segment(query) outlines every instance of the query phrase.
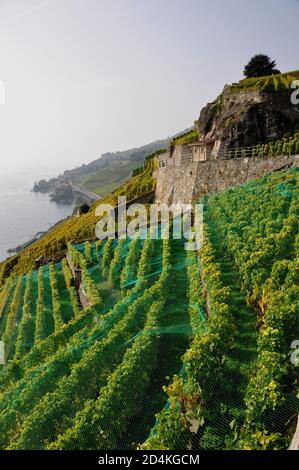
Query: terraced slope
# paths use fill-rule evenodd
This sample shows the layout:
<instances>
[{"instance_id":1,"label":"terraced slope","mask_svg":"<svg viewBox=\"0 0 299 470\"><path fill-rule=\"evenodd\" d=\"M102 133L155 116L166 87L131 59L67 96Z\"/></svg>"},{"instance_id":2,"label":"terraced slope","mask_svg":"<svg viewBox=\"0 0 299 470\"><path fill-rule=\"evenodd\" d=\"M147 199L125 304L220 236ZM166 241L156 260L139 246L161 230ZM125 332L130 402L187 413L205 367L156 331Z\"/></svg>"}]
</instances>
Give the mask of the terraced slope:
<instances>
[{"instance_id":1,"label":"terraced slope","mask_svg":"<svg viewBox=\"0 0 299 470\"><path fill-rule=\"evenodd\" d=\"M0 418L2 429L0 443L2 448L64 448L62 444L72 429L80 429L80 416L86 414L93 402L96 409L98 400L107 393L117 399L120 371L127 371L133 383L139 384L132 402L132 390L128 385L121 389L126 398L121 395L123 418L115 429L109 424L106 429L118 434L110 437L110 446L114 446L117 439L119 446L129 447L146 437L155 416L165 401L165 395L162 389L168 374L173 375L180 367L180 356L187 346L189 327L185 295L186 289L185 251L178 246L178 241L137 240L133 241L122 240L103 243L80 245L68 248L74 263L81 268L84 288L91 302L90 308L75 312L71 295L72 283L70 270L65 262L40 268L39 272L18 278L14 284L19 299L21 286L26 284L25 295L27 299L29 291L37 304L34 331L30 330L31 344L25 334L20 350L27 351L25 355L16 354L0 372L1 397ZM89 433L84 443L78 438L70 447L96 448L105 444L98 441L100 434L93 435L94 427ZM182 281L182 292L178 298L170 284L171 277ZM27 332L28 314L21 317L22 331ZM126 425L137 418L139 427L131 427L129 433ZM38 288L32 292L32 276L38 277ZM148 392L154 398L148 407ZM3 289L4 298L9 290L8 286ZM178 309L178 300L182 301L183 309ZM109 420L114 416L111 409L109 413ZM136 368L137 383L133 374ZM123 380L129 380L126 372Z\"/></svg>"},{"instance_id":2,"label":"terraced slope","mask_svg":"<svg viewBox=\"0 0 299 470\"><path fill-rule=\"evenodd\" d=\"M205 200L205 240L200 256L202 291L197 290L196 298L200 300L208 315L207 329L198 333L196 325L190 348L183 357L183 373L176 377L168 388L168 405L157 417L157 422L149 437L141 447L147 449L283 449L287 447L295 430L299 408L298 397L298 370L290 358L292 341L299 335L298 214L298 171L292 170L272 175L214 195ZM192 287L189 305L196 289L196 285ZM196 273L195 260L191 258L191 264Z\"/></svg>"},{"instance_id":3,"label":"terraced slope","mask_svg":"<svg viewBox=\"0 0 299 470\"><path fill-rule=\"evenodd\" d=\"M0 369L0 449L7 449L254 449L286 449L291 440L298 414L298 368L290 361L291 343L299 335L298 320L298 171L287 170L205 198L205 233L203 246L199 253L184 250L184 240L126 239L68 245L70 265L66 259L20 276L10 276L0 292L0 333L5 345L6 362ZM88 298L88 306L82 309L72 272L74 266L81 271L80 294Z\"/></svg>"}]
</instances>

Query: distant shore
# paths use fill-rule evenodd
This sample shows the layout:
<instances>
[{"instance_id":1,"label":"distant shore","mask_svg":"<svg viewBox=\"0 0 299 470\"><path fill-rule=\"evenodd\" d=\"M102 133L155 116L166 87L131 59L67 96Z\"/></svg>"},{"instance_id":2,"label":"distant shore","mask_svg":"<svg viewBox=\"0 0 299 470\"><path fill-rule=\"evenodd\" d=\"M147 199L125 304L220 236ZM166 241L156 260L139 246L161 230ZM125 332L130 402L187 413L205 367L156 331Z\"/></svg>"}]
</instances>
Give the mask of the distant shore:
<instances>
[{"instance_id":1,"label":"distant shore","mask_svg":"<svg viewBox=\"0 0 299 470\"><path fill-rule=\"evenodd\" d=\"M21 244L13 248L9 248L6 252L10 255L14 255L24 250L29 247L34 243L39 240L44 236L48 234L51 230L64 221L66 221L70 216L60 220L57 222L47 230L45 231L40 231L35 234L32 238L23 244Z\"/></svg>"}]
</instances>

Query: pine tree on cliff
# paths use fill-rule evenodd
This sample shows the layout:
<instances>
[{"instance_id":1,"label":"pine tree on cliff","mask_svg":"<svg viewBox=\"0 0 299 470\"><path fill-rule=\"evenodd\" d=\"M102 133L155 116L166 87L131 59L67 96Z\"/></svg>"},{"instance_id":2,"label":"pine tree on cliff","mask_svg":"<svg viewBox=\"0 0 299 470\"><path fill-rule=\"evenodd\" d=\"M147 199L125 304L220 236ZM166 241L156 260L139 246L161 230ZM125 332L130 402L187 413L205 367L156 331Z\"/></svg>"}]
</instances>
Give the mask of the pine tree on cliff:
<instances>
[{"instance_id":1,"label":"pine tree on cliff","mask_svg":"<svg viewBox=\"0 0 299 470\"><path fill-rule=\"evenodd\" d=\"M276 69L276 61L271 59L269 56L262 54L258 54L251 58L251 59L244 69L244 75L246 78L250 78L266 76L278 74L281 72Z\"/></svg>"}]
</instances>

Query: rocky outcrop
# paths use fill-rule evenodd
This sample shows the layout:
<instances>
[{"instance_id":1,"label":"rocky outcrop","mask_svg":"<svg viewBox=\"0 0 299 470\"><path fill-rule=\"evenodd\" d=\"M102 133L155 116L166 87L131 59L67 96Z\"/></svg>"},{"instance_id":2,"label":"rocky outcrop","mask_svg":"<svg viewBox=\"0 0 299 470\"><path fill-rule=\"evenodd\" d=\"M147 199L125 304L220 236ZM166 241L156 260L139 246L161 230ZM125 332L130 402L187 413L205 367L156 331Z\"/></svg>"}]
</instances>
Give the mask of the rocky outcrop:
<instances>
[{"instance_id":1,"label":"rocky outcrop","mask_svg":"<svg viewBox=\"0 0 299 470\"><path fill-rule=\"evenodd\" d=\"M44 179L43 179L38 182L35 183L33 188L33 192L38 192L45 193L49 192L52 188L54 183L54 179L47 181Z\"/></svg>"},{"instance_id":2,"label":"rocky outcrop","mask_svg":"<svg viewBox=\"0 0 299 470\"><path fill-rule=\"evenodd\" d=\"M59 178L55 183L53 189L53 193L50 194L50 199L58 203L69 204L73 203L73 197L74 197L72 185L66 180L63 178Z\"/></svg>"},{"instance_id":3,"label":"rocky outcrop","mask_svg":"<svg viewBox=\"0 0 299 470\"><path fill-rule=\"evenodd\" d=\"M200 138L214 137L218 141L224 142L229 147L238 147L251 146L272 139L282 138L286 133L292 132L299 129L299 107L292 104L289 93L269 92L265 92L260 90L254 91L244 91L232 92L231 87L226 86L223 92L217 100L202 109L197 125Z\"/></svg>"}]
</instances>

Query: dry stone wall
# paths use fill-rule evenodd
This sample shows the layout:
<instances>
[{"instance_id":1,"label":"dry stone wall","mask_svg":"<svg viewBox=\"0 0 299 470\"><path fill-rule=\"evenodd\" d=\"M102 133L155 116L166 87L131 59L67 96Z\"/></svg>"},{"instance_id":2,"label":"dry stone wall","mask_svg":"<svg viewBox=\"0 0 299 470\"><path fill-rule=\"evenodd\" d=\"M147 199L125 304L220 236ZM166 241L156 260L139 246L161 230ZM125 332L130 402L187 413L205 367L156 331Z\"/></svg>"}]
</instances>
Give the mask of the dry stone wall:
<instances>
[{"instance_id":1,"label":"dry stone wall","mask_svg":"<svg viewBox=\"0 0 299 470\"><path fill-rule=\"evenodd\" d=\"M226 160L217 160L202 162L195 162L186 164L179 167L166 167L156 170L154 176L157 180L155 199L155 203L165 203L169 205L173 203L183 203L188 204L195 198L210 193L222 190L268 174L272 172L292 165L298 156L278 156L266 158L242 158Z\"/></svg>"}]
</instances>

